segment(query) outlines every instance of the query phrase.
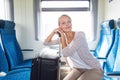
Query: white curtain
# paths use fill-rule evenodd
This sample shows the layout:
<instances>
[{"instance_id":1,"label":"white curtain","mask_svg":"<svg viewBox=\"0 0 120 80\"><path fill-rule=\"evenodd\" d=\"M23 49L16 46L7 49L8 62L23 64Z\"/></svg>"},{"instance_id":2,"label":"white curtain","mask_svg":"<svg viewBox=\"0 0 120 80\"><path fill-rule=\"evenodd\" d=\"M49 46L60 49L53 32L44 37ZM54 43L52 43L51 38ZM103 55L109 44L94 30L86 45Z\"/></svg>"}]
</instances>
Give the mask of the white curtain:
<instances>
[{"instance_id":1,"label":"white curtain","mask_svg":"<svg viewBox=\"0 0 120 80\"><path fill-rule=\"evenodd\" d=\"M13 0L0 0L0 19L9 20L13 21L14 19L13 5Z\"/></svg>"}]
</instances>

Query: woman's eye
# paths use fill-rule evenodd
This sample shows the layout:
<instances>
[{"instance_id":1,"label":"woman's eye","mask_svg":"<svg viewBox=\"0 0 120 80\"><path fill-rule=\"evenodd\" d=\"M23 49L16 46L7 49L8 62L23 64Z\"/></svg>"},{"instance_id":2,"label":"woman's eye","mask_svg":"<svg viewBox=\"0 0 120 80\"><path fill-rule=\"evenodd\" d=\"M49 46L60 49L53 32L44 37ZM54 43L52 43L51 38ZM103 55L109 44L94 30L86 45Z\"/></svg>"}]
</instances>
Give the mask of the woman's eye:
<instances>
[{"instance_id":1,"label":"woman's eye","mask_svg":"<svg viewBox=\"0 0 120 80\"><path fill-rule=\"evenodd\" d=\"M61 24L63 25L71 23L71 21L66 21L68 22L62 22Z\"/></svg>"},{"instance_id":2,"label":"woman's eye","mask_svg":"<svg viewBox=\"0 0 120 80\"><path fill-rule=\"evenodd\" d=\"M68 23L71 23L71 21L68 21Z\"/></svg>"},{"instance_id":3,"label":"woman's eye","mask_svg":"<svg viewBox=\"0 0 120 80\"><path fill-rule=\"evenodd\" d=\"M64 25L66 23L64 22L61 24Z\"/></svg>"}]
</instances>

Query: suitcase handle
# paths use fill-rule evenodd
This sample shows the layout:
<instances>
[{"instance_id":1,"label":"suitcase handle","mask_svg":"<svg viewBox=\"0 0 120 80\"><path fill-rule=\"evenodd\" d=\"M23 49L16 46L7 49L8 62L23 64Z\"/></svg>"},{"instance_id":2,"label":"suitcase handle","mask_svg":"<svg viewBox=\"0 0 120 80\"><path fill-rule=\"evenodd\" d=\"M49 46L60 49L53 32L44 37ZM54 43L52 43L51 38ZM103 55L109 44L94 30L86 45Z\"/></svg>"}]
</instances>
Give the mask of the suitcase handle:
<instances>
[{"instance_id":1,"label":"suitcase handle","mask_svg":"<svg viewBox=\"0 0 120 80\"><path fill-rule=\"evenodd\" d=\"M60 38L61 36L61 35L58 31L57 33Z\"/></svg>"}]
</instances>

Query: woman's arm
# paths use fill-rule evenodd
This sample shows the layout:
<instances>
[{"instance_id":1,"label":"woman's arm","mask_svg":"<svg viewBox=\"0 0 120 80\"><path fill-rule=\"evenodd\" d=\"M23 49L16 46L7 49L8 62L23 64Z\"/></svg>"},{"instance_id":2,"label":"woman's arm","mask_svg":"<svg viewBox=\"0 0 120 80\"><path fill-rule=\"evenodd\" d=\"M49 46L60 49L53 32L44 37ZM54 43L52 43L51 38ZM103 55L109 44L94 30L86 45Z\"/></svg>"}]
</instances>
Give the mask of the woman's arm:
<instances>
[{"instance_id":1,"label":"woman's arm","mask_svg":"<svg viewBox=\"0 0 120 80\"><path fill-rule=\"evenodd\" d=\"M45 42L51 42L51 41L53 37L56 33L54 29L48 36L45 40Z\"/></svg>"},{"instance_id":2,"label":"woman's arm","mask_svg":"<svg viewBox=\"0 0 120 80\"><path fill-rule=\"evenodd\" d=\"M53 30L48 36L45 40L44 43L46 45L51 45L58 44L59 43L59 39L56 40L52 40L52 39L54 35L60 33L61 36L60 39L62 46L62 48L64 48L68 45L66 45L66 40L65 39L64 32L59 28L57 28Z\"/></svg>"}]
</instances>

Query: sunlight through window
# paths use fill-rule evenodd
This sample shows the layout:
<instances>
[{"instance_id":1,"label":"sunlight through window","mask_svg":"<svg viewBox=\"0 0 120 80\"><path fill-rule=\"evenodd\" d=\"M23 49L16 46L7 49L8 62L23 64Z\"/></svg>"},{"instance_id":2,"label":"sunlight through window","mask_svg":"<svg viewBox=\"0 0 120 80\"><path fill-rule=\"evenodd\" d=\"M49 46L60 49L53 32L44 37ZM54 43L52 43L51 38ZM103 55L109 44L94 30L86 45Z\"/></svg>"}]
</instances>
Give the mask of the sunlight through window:
<instances>
[{"instance_id":1,"label":"sunlight through window","mask_svg":"<svg viewBox=\"0 0 120 80\"><path fill-rule=\"evenodd\" d=\"M42 0L41 5L41 11L40 15L41 14L40 18L41 20L40 19L41 25L40 25L41 27L39 29L39 35L40 33L39 38L40 40L44 40L48 34L50 34L53 30L53 29L58 27L58 20L59 16L63 15L61 14L66 14L70 16L72 19L72 23L73 31L83 31L86 35L87 40L91 41L92 39L93 41L93 34L94 30L93 32L92 20L90 8L90 4L89 0L83 0L85 1L81 0L69 1L70 0L64 1L58 1L60 0L56 1L55 0L53 1L48 1L48 0L46 1Z\"/></svg>"}]
</instances>

